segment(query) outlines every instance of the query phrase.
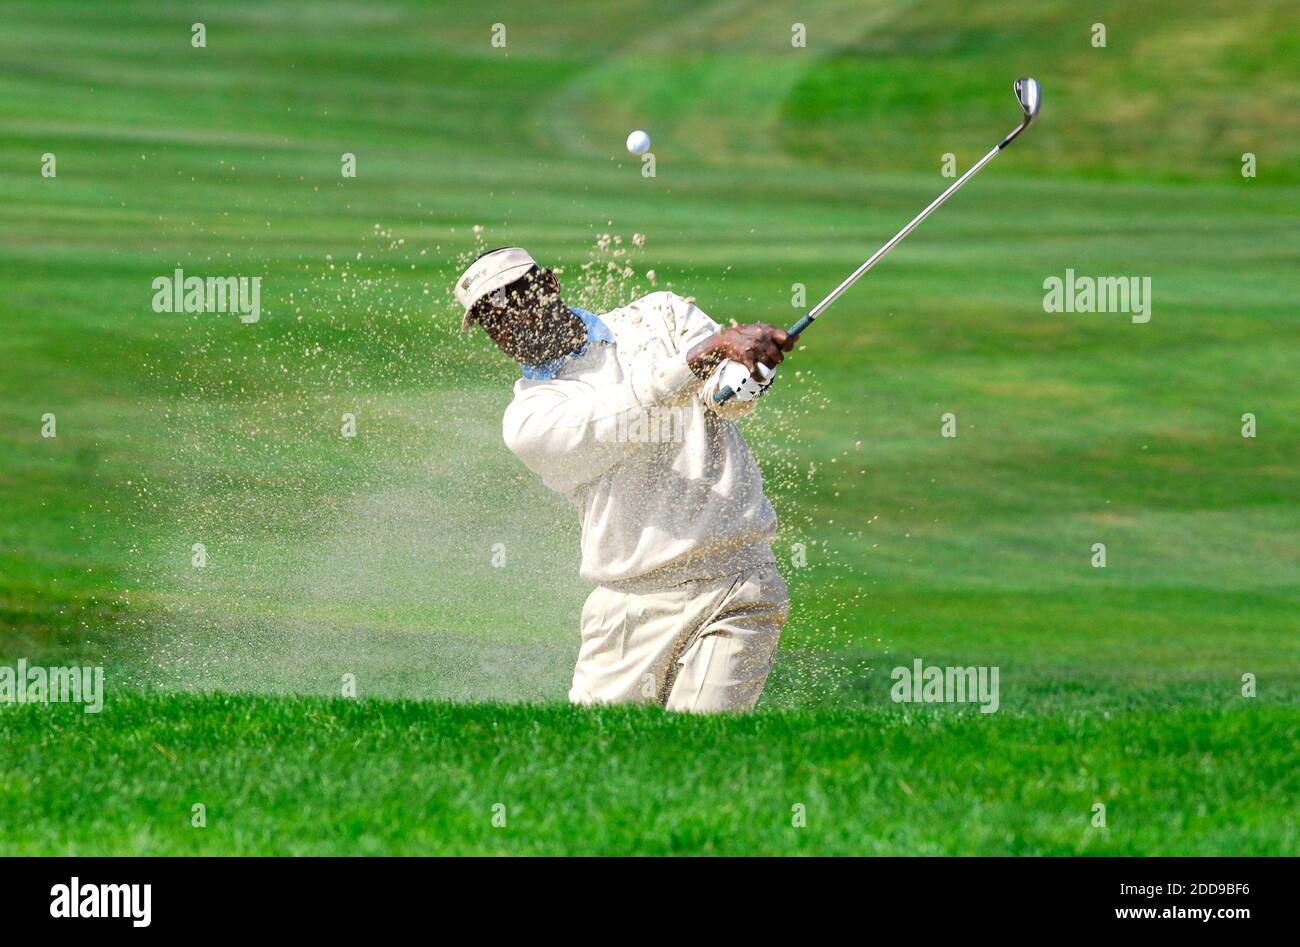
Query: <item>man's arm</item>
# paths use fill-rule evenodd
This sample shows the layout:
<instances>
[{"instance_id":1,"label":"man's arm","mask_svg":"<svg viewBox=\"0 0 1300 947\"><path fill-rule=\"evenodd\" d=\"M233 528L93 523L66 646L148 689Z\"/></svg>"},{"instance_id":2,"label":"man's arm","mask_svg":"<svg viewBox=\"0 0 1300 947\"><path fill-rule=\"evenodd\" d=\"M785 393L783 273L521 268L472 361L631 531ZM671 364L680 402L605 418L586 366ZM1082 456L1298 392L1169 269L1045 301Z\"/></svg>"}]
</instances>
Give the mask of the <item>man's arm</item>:
<instances>
[{"instance_id":1,"label":"man's arm","mask_svg":"<svg viewBox=\"0 0 1300 947\"><path fill-rule=\"evenodd\" d=\"M557 379L523 390L508 407L503 422L503 435L508 447L552 489L566 494L599 476L641 445L641 439L629 434L654 423L653 411L683 402L701 383L685 356L680 354L638 366L619 384L598 387L577 379Z\"/></svg>"},{"instance_id":2,"label":"man's arm","mask_svg":"<svg viewBox=\"0 0 1300 947\"><path fill-rule=\"evenodd\" d=\"M557 379L525 389L508 407L503 423L503 434L508 447L552 489L566 494L595 479L641 445L641 439L628 435L644 422L657 420L648 414L659 408L671 408L695 394L720 416L732 418L752 408L752 403L715 406L711 395L717 390L716 369L727 358L741 362L752 370L757 359L775 366L793 343L787 340L784 331L769 325L751 325L721 329L706 315L681 297L664 293L671 307L679 343L678 354L636 365L620 384L598 387L577 379Z\"/></svg>"}]
</instances>

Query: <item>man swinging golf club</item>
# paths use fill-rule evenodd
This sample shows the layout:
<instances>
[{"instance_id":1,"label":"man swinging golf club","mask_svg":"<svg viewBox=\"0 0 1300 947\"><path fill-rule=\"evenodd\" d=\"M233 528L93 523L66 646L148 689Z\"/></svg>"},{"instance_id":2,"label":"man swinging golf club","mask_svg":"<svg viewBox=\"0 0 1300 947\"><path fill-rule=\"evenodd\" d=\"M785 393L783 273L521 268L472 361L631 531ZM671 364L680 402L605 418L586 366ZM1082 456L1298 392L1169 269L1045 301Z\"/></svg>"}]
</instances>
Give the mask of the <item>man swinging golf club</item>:
<instances>
[{"instance_id":1,"label":"man swinging golf club","mask_svg":"<svg viewBox=\"0 0 1300 947\"><path fill-rule=\"evenodd\" d=\"M582 610L580 647L569 698L574 704L654 702L676 711L749 710L761 695L788 611L788 592L770 547L776 528L776 514L764 493L759 469L734 420L751 410L794 340L776 326L755 324L723 329L686 298L660 291L600 316L564 304L554 272L540 269L526 250L510 246L485 253L456 282L456 297L465 308L463 329L477 323L523 370L502 423L506 445L552 489L574 501L581 519L581 576L597 584ZM724 386L736 394L723 405L714 398Z\"/></svg>"}]
</instances>

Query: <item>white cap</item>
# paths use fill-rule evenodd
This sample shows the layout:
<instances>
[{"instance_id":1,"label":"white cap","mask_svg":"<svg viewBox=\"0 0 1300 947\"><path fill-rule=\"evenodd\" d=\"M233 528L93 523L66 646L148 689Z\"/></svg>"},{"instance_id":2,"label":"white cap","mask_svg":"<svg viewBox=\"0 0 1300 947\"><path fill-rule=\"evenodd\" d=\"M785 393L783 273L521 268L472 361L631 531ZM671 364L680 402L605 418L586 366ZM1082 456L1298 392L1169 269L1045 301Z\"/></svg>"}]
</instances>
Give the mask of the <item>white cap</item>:
<instances>
[{"instance_id":1,"label":"white cap","mask_svg":"<svg viewBox=\"0 0 1300 947\"><path fill-rule=\"evenodd\" d=\"M470 328L470 310L480 299L514 282L529 272L536 264L530 254L522 248L508 247L492 251L475 260L458 279L455 289L456 298L466 309L462 324L462 330Z\"/></svg>"}]
</instances>

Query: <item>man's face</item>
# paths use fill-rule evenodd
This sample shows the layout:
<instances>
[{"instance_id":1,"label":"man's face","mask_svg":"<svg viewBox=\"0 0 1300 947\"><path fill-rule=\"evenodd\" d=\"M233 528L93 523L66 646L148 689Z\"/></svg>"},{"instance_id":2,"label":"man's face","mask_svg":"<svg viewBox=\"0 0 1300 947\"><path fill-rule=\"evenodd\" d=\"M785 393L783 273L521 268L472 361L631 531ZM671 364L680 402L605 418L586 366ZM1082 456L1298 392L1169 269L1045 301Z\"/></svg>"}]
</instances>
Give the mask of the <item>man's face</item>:
<instances>
[{"instance_id":1,"label":"man's face","mask_svg":"<svg viewBox=\"0 0 1300 947\"><path fill-rule=\"evenodd\" d=\"M517 362L527 365L534 365L575 352L585 343L587 336L585 324L561 300L558 282L553 273L545 270L493 294L480 303L482 312L478 319L489 336L504 353Z\"/></svg>"}]
</instances>

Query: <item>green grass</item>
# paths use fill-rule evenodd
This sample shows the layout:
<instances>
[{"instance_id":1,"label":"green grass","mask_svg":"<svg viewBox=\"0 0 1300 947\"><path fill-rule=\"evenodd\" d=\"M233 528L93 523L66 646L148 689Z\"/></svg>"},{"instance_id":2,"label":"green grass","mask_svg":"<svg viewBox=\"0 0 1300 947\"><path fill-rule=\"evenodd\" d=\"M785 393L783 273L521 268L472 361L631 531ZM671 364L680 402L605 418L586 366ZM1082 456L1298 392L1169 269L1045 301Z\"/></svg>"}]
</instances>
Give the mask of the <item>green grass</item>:
<instances>
[{"instance_id":1,"label":"green grass","mask_svg":"<svg viewBox=\"0 0 1300 947\"><path fill-rule=\"evenodd\" d=\"M111 686L104 714L0 705L0 852L208 851L1297 853L1284 801L1294 798L1300 689L1300 533L1295 302L1300 292L1298 19L1289 4L1077 4L804 2L807 48L790 47L791 10L776 3L591 3L554 15L417 3L230 3L198 15L185 4L7 3L0 20L0 661L104 663ZM670 284L720 320L793 322L792 283L815 301L942 189L941 155L968 166L1015 123L1010 79L1032 72L1045 86L1043 120L849 294L805 340L745 432L763 465L794 605L769 689L753 718L698 721L627 709L585 714L563 707L582 599L572 509L531 478L499 441L513 370L479 335L460 335L449 284L476 247L520 243L558 267L574 301L595 309ZM888 702L889 669L916 659L1003 669L1001 712L907 711ZM152 313L150 280L179 266L195 275L262 275L262 321ZM1043 280L1066 270L1152 277L1153 319L1044 313ZM605 284L600 233L648 235L627 276ZM621 143L636 126L652 132L658 176L644 179ZM342 674L358 676L360 702L334 701ZM189 800L209 804L210 828L189 829ZM1107 832L1087 827L1093 801L1111 807ZM191 48L189 26L206 16L208 48ZM508 830L488 822L493 801L511 806ZM360 436L339 437L342 413L357 414ZM357 154L358 178L339 177L342 153ZM938 436L943 413L958 415L958 438ZM1090 567L1092 543L1107 543L1107 569ZM1088 44L1095 21L1108 24L1107 49ZM789 827L794 803L808 804L808 828ZM1258 155L1258 178L1240 177L1244 151ZM1242 413L1258 416L1259 437L1240 437ZM58 415L58 438L39 437L44 413ZM507 49L487 43L496 21L507 23ZM194 542L207 545L207 568L190 567ZM58 177L39 175L43 154L57 155ZM1260 682L1254 701L1239 696L1245 673Z\"/></svg>"},{"instance_id":2,"label":"green grass","mask_svg":"<svg viewBox=\"0 0 1300 947\"><path fill-rule=\"evenodd\" d=\"M789 710L735 719L672 716L654 709L620 708L585 712L566 707L218 696L132 696L119 699L98 720L75 709L42 707L0 717L2 734L16 748L0 797L6 851L19 853L246 854L548 854L797 853L854 854L1268 854L1297 848L1296 826L1288 815L1300 784L1290 758L1300 733L1295 714L1278 709L1206 708L1171 717L1165 713L1024 715ZM1094 804L1106 805L1106 828L1092 827ZM195 804L206 807L206 827L192 825ZM505 806L505 826L492 824L497 805ZM806 824L794 827L795 806L802 806Z\"/></svg>"}]
</instances>

